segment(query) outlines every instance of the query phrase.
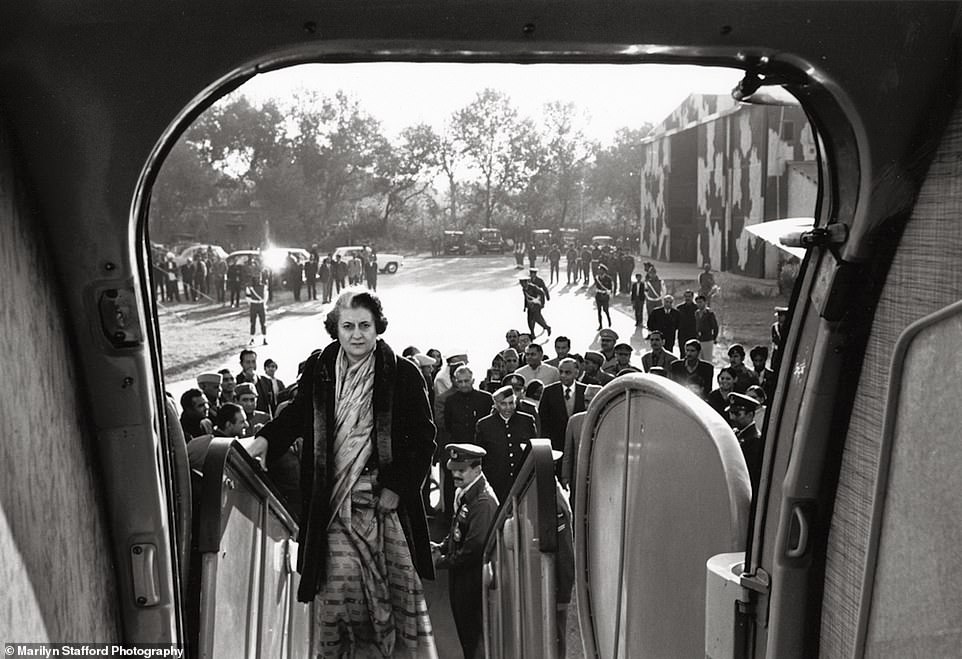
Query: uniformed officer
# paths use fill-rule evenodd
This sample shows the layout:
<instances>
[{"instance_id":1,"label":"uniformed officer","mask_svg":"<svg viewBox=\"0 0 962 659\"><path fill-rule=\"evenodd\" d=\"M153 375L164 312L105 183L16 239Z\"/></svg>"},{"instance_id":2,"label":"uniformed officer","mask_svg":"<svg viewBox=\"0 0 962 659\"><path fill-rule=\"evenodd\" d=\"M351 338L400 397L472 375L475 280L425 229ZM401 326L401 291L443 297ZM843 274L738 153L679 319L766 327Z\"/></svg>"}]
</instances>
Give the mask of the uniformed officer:
<instances>
[{"instance_id":1,"label":"uniformed officer","mask_svg":"<svg viewBox=\"0 0 962 659\"><path fill-rule=\"evenodd\" d=\"M581 381L589 385L599 385L603 386L612 380L613 376L601 369L605 362L605 358L602 353L590 350L585 352L585 371L581 377Z\"/></svg>"},{"instance_id":2,"label":"uniformed officer","mask_svg":"<svg viewBox=\"0 0 962 659\"><path fill-rule=\"evenodd\" d=\"M465 659L476 659L485 656L482 629L482 568L485 540L497 513L498 500L482 471L482 460L487 453L484 449L473 444L447 444L445 448L449 455L446 465L451 472L456 486L455 509L450 532L441 543L431 543L435 567L450 569L449 594L453 616Z\"/></svg>"},{"instance_id":3,"label":"uniformed officer","mask_svg":"<svg viewBox=\"0 0 962 659\"><path fill-rule=\"evenodd\" d=\"M604 356L605 361L602 365L602 370L610 373L616 362L615 350L615 346L619 336L615 331L609 328L605 328L599 332L599 337L600 347L599 352Z\"/></svg>"},{"instance_id":4,"label":"uniformed officer","mask_svg":"<svg viewBox=\"0 0 962 659\"><path fill-rule=\"evenodd\" d=\"M532 403L525 399L525 392L527 381L525 377L518 373L512 373L502 378L502 385L508 385L513 388L515 395L515 402L516 410L528 414L534 418L537 436L541 436L541 422L540 415L536 407Z\"/></svg>"},{"instance_id":5,"label":"uniformed officer","mask_svg":"<svg viewBox=\"0 0 962 659\"><path fill-rule=\"evenodd\" d=\"M754 398L740 393L734 392L729 395L729 405L726 409L742 451L749 473L753 493L757 492L762 464L764 446L754 421L754 416L759 404Z\"/></svg>"},{"instance_id":6,"label":"uniformed officer","mask_svg":"<svg viewBox=\"0 0 962 659\"><path fill-rule=\"evenodd\" d=\"M516 396L513 388L508 384L492 393L495 411L477 422L475 443L486 450L487 454L485 473L499 499L504 500L509 493L530 445L530 440L538 435L534 418L528 414L516 410Z\"/></svg>"}]
</instances>

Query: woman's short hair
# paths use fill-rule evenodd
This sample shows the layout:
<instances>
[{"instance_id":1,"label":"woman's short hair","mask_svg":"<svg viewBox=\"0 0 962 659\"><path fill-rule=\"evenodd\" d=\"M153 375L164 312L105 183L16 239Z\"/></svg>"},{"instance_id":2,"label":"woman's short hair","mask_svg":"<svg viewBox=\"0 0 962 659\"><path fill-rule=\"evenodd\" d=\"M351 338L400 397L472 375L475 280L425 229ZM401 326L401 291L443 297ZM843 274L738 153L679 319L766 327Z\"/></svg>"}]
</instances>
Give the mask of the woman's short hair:
<instances>
[{"instance_id":1,"label":"woman's short hair","mask_svg":"<svg viewBox=\"0 0 962 659\"><path fill-rule=\"evenodd\" d=\"M369 291L355 290L347 290L338 297L333 307L327 315L324 324L327 331L334 340L338 339L337 329L342 309L363 308L370 311L374 320L376 333L381 336L387 328L388 321L385 315L379 298L376 294Z\"/></svg>"},{"instance_id":2,"label":"woman's short hair","mask_svg":"<svg viewBox=\"0 0 962 659\"><path fill-rule=\"evenodd\" d=\"M724 367L719 370L718 377L720 380L720 376L724 373L726 373L731 376L733 380L737 379L735 372L731 367Z\"/></svg>"}]
</instances>

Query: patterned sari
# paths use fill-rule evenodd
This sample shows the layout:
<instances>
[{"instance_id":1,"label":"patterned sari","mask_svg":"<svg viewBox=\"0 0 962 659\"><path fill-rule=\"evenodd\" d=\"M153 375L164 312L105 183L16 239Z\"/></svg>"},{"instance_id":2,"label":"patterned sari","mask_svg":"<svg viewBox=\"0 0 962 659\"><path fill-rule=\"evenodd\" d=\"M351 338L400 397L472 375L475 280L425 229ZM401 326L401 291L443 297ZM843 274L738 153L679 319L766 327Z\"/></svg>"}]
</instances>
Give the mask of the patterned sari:
<instances>
[{"instance_id":1,"label":"patterned sari","mask_svg":"<svg viewBox=\"0 0 962 659\"><path fill-rule=\"evenodd\" d=\"M373 351L357 364L349 365L342 349L336 359L334 458L333 484L331 494L331 515L327 526L329 557L327 580L316 596L312 654L318 657L413 657L438 658L421 582L414 567L397 511L382 515L377 512L376 472L363 474L373 450L374 416L372 402L375 356Z\"/></svg>"}]
</instances>

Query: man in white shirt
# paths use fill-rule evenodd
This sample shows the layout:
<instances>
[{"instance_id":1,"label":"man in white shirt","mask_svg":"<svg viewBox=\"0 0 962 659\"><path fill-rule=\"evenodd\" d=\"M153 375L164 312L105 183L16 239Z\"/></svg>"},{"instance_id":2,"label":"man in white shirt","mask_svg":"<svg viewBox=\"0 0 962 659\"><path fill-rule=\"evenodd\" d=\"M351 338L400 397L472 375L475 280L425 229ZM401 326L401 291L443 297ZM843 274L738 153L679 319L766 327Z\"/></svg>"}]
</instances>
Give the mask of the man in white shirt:
<instances>
[{"instance_id":1,"label":"man in white shirt","mask_svg":"<svg viewBox=\"0 0 962 659\"><path fill-rule=\"evenodd\" d=\"M547 386L560 380L558 369L555 367L543 362L543 350L540 344L532 343L525 348L525 357L527 364L514 372L523 376L526 382L537 379Z\"/></svg>"}]
</instances>

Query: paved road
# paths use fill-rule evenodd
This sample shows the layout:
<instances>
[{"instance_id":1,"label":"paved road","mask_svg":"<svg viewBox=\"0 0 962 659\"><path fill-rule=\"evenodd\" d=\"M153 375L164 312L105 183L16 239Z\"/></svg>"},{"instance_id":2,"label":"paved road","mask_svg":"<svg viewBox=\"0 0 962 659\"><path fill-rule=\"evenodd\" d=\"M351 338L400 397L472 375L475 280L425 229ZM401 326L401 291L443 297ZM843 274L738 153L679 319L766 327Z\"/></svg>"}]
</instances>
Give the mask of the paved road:
<instances>
[{"instance_id":1,"label":"paved road","mask_svg":"<svg viewBox=\"0 0 962 659\"><path fill-rule=\"evenodd\" d=\"M435 347L446 355L466 350L480 382L494 354L504 346L504 332L509 328L527 328L517 276L513 260L503 256L441 258L411 257L396 275L380 275L378 289L390 324L383 337L398 353L407 345L415 345L423 352ZM553 331L552 337L542 336L537 341L544 343L548 356L553 356L553 338L560 333L571 338L574 353L598 347L593 296L583 285L549 284L551 298L543 312ZM295 379L297 365L315 348L325 346L330 340L323 327L325 309L320 313L268 322L270 346L256 346L260 363L271 357L279 364L278 377L288 384ZM611 311L613 328L637 350L631 361L640 364L640 356L647 348L643 332L635 326L624 296L615 296ZM195 382L192 378L166 384L175 399ZM239 371L237 357L232 357L221 366ZM546 265L539 274L548 281Z\"/></svg>"}]
</instances>

